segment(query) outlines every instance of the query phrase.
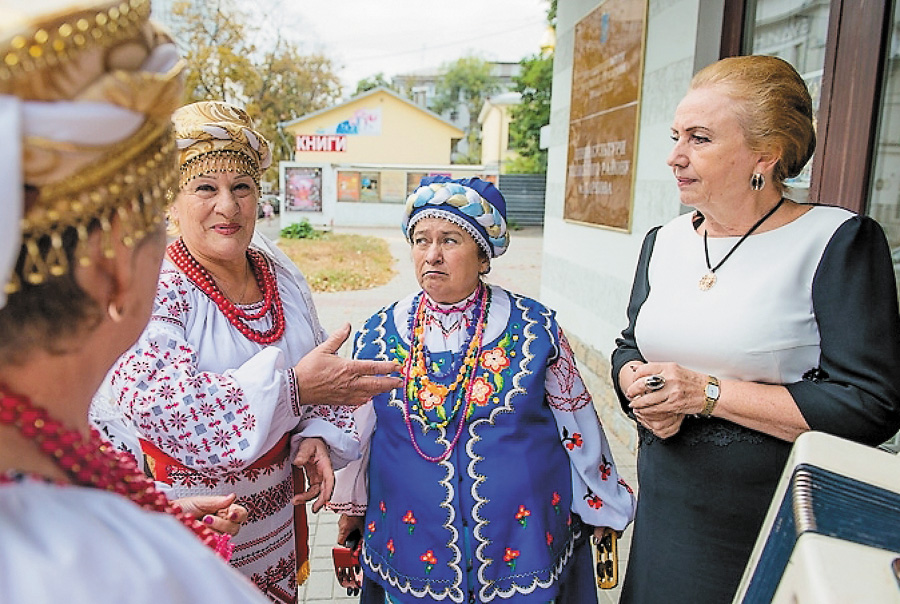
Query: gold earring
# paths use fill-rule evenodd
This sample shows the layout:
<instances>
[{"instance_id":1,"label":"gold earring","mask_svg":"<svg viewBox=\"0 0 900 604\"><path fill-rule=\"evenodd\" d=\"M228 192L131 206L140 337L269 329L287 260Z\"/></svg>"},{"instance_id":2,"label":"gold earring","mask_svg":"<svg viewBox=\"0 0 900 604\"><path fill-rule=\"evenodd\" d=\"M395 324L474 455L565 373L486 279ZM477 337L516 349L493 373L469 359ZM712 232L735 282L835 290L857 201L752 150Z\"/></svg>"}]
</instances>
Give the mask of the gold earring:
<instances>
[{"instance_id":1,"label":"gold earring","mask_svg":"<svg viewBox=\"0 0 900 604\"><path fill-rule=\"evenodd\" d=\"M115 323L121 323L123 320L123 314L124 309L120 309L115 303L111 301L108 306L108 314L111 320Z\"/></svg>"}]
</instances>

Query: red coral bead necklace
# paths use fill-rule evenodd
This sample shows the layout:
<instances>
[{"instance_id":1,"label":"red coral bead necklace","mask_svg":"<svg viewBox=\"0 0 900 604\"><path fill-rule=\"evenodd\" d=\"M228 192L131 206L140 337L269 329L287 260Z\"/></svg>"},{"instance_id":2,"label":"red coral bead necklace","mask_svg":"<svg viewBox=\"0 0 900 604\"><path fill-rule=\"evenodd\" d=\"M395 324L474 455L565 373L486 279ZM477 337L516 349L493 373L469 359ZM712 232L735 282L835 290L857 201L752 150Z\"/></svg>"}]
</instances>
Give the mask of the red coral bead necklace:
<instances>
[{"instance_id":1,"label":"red coral bead necklace","mask_svg":"<svg viewBox=\"0 0 900 604\"><path fill-rule=\"evenodd\" d=\"M249 312L235 304L224 295L212 276L190 253L181 238L168 245L167 252L172 261L188 278L193 283L211 299L234 327L249 340L262 344L271 344L281 339L285 329L285 321L282 301L278 290L275 272L269 265L262 253L252 249L247 249L247 258L250 264L259 289L263 292L264 300L260 309L256 312ZM247 322L258 320L270 314L272 326L265 331L252 328Z\"/></svg>"},{"instance_id":2,"label":"red coral bead necklace","mask_svg":"<svg viewBox=\"0 0 900 604\"><path fill-rule=\"evenodd\" d=\"M90 435L86 437L76 430L70 429L51 417L46 410L34 404L25 397L9 393L0 385L0 424L15 427L22 435L35 443L66 475L72 484L113 492L127 498L146 510L172 515L191 530L206 544L226 560L230 559L233 548L229 535L217 533L190 514L186 513L176 504L171 503L149 478L141 472L132 456L119 451L103 440L98 431L92 428ZM0 474L0 484L16 481L13 472Z\"/></svg>"}]
</instances>

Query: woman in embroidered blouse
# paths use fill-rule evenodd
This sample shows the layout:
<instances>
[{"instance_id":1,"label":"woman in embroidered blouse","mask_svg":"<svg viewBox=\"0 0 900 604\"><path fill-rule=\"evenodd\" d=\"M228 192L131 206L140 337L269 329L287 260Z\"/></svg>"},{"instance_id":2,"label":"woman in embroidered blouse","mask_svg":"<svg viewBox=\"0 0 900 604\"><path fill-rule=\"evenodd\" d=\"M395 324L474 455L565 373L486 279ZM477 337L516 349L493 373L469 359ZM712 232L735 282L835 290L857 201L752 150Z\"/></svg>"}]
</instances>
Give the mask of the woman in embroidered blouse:
<instances>
[{"instance_id":1,"label":"woman in embroidered blouse","mask_svg":"<svg viewBox=\"0 0 900 604\"><path fill-rule=\"evenodd\" d=\"M298 585L308 574L305 509L302 503L317 498L312 511L319 511L333 490L333 468L359 456L351 409L335 405L356 405L400 381L385 375L396 369L395 364L354 361L333 355L349 334L349 325L326 340L304 278L284 255L260 235L254 236L261 173L271 162L268 144L242 109L223 102L207 101L184 106L173 115L181 165L180 189L168 217L181 236L167 247L150 323L135 346L119 359L95 400L94 415L113 438L117 430L136 431L149 471L175 498L204 494L237 493L237 502L249 510L249 517L236 538L232 564L251 578L274 602L296 602ZM310 488L304 491L302 477L292 476L293 466L305 468Z\"/></svg>"},{"instance_id":2,"label":"woman in embroidered blouse","mask_svg":"<svg viewBox=\"0 0 900 604\"><path fill-rule=\"evenodd\" d=\"M629 322L612 357L613 375L624 410L637 420L640 439L638 462L640 495L622 602L731 602L794 439L805 430L819 430L875 446L900 429L900 323L892 268L885 236L875 221L839 208L801 204L785 199L785 179L797 176L815 149L812 103L803 80L787 62L773 57L751 56L723 60L699 71L676 111L672 129L674 148L668 157L683 203L697 210L650 231L644 241L628 311Z\"/></svg>"},{"instance_id":3,"label":"woman in embroidered blouse","mask_svg":"<svg viewBox=\"0 0 900 604\"><path fill-rule=\"evenodd\" d=\"M457 181L442 177L425 178L407 202L403 231L411 242L414 267L422 290L374 314L356 337L355 357L403 363L404 386L377 397L357 412L365 456L338 473L338 483L331 507L342 514L338 539L342 543L355 527L362 530L363 602L453 601L580 602L597 601L588 538L610 529L621 532L632 519L634 499L630 488L620 479L590 397L580 377L571 350L553 312L537 302L482 282L491 260L505 251L509 242L503 197L493 185L475 178Z\"/></svg>"},{"instance_id":4,"label":"woman in embroidered blouse","mask_svg":"<svg viewBox=\"0 0 900 604\"><path fill-rule=\"evenodd\" d=\"M229 539L171 505L129 457L112 449L90 426L88 412L92 396L115 360L132 344L147 324L165 241L163 223L167 187L177 180L175 144L170 119L181 95L184 64L173 41L149 21L150 0L80 1L0 2L0 126L0 340L0 602L45 602L147 604L151 602L244 604L267 601L247 579L224 562L230 554Z\"/></svg>"}]
</instances>

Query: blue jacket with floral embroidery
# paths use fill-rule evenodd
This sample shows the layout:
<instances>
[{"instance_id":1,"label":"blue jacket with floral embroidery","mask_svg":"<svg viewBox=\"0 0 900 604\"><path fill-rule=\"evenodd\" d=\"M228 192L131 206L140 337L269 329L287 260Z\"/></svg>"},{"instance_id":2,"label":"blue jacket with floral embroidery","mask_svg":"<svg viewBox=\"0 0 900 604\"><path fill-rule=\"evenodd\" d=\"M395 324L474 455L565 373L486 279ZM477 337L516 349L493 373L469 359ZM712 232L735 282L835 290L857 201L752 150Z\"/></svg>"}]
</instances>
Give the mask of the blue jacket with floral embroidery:
<instances>
[{"instance_id":1,"label":"blue jacket with floral embroidery","mask_svg":"<svg viewBox=\"0 0 900 604\"><path fill-rule=\"evenodd\" d=\"M557 326L554 313L531 299L511 295L512 307L505 331L483 346L469 390L471 414L460 424L467 401L462 399L454 416L450 400L441 418L413 403L406 423L406 400L400 388L374 398L377 423L372 439L368 474L369 498L361 559L365 573L402 601L414 598L464 602L472 595L483 602L514 597L516 602L547 602L556 596L558 576L570 558L580 524L571 516L572 482L570 464L545 395L545 372L558 355ZM405 361L410 350L395 328L392 306L374 315L362 329L356 343L355 358ZM441 457L460 432L449 456L439 463L422 457ZM449 387L454 374L433 381ZM449 361L434 354L431 362Z\"/></svg>"}]
</instances>

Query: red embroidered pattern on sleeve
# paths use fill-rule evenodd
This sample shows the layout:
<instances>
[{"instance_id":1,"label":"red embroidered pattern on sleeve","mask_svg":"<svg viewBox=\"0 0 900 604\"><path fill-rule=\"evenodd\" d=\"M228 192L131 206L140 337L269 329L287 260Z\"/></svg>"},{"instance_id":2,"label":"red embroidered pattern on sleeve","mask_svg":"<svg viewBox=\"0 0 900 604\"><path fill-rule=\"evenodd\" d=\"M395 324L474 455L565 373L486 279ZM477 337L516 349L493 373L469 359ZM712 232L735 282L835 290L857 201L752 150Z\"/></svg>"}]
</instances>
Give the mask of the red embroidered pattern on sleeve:
<instances>
[{"instance_id":1,"label":"red embroidered pattern on sleeve","mask_svg":"<svg viewBox=\"0 0 900 604\"><path fill-rule=\"evenodd\" d=\"M301 421L316 418L325 420L347 434L357 437L354 419L353 418L353 407L345 406L317 405L309 405L303 407L303 412L301 417Z\"/></svg>"},{"instance_id":2,"label":"red embroidered pattern on sleeve","mask_svg":"<svg viewBox=\"0 0 900 604\"><path fill-rule=\"evenodd\" d=\"M196 371L196 354L184 341L160 332L154 340L148 340L145 336L117 362L112 377L112 386L126 417L137 426L141 436L186 465L212 478L239 469L246 464L235 453L250 446L246 436L257 427L257 418L250 411L242 390L233 379L221 375ZM154 318L182 325L183 314L191 309L178 285L184 278L169 274L158 289Z\"/></svg>"},{"instance_id":3,"label":"red embroidered pattern on sleeve","mask_svg":"<svg viewBox=\"0 0 900 604\"><path fill-rule=\"evenodd\" d=\"M554 408L563 411L574 412L592 403L592 399L581 378L576 365L574 355L565 335L560 331L559 343L560 347L560 355L556 362L549 366L549 377L556 380L561 395L555 395L547 392L548 403Z\"/></svg>"}]
</instances>

